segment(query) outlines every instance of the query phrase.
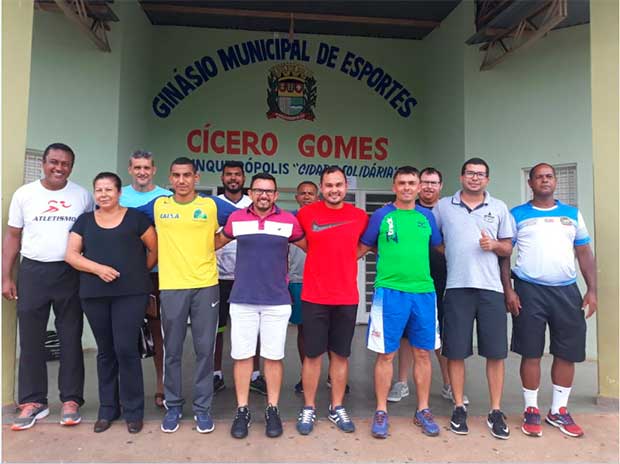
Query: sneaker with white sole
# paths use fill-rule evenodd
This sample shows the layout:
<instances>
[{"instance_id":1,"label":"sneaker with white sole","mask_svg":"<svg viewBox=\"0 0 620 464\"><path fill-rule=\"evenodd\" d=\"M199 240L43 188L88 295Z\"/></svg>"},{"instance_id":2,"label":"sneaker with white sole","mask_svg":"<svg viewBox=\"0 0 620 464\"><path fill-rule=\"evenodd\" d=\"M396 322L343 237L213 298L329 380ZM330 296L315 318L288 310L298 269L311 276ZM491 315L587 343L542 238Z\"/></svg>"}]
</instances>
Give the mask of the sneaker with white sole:
<instances>
[{"instance_id":1,"label":"sneaker with white sole","mask_svg":"<svg viewBox=\"0 0 620 464\"><path fill-rule=\"evenodd\" d=\"M330 404L329 409L328 419L332 422L341 430L346 433L350 433L355 431L355 427L353 422L350 418L346 410L342 405L332 409Z\"/></svg>"},{"instance_id":2,"label":"sneaker with white sole","mask_svg":"<svg viewBox=\"0 0 620 464\"><path fill-rule=\"evenodd\" d=\"M508 426L505 421L506 417L500 410L496 409L488 413L487 424L492 434L495 438L502 439L508 439L510 435L510 430Z\"/></svg>"},{"instance_id":3,"label":"sneaker with white sole","mask_svg":"<svg viewBox=\"0 0 620 464\"><path fill-rule=\"evenodd\" d=\"M210 413L206 412L208 413L203 413L197 414L193 417L196 423L196 428L197 432L202 433L208 433L212 432L215 428L215 426Z\"/></svg>"},{"instance_id":4,"label":"sneaker with white sole","mask_svg":"<svg viewBox=\"0 0 620 464\"><path fill-rule=\"evenodd\" d=\"M448 384L443 386L441 390L441 396L445 399L449 400L456 404L454 398L452 388L450 384ZM468 395L463 394L463 404L465 405L469 405L469 400L467 396Z\"/></svg>"},{"instance_id":5,"label":"sneaker with white sole","mask_svg":"<svg viewBox=\"0 0 620 464\"><path fill-rule=\"evenodd\" d=\"M70 400L63 403L61 414L60 424L66 426L71 426L79 424L81 421L81 416L79 412L79 404L75 401Z\"/></svg>"},{"instance_id":6,"label":"sneaker with white sole","mask_svg":"<svg viewBox=\"0 0 620 464\"><path fill-rule=\"evenodd\" d=\"M179 429L180 425L180 421L182 417L182 407L168 407L168 408L160 426L161 430L166 433L174 433Z\"/></svg>"},{"instance_id":7,"label":"sneaker with white sole","mask_svg":"<svg viewBox=\"0 0 620 464\"><path fill-rule=\"evenodd\" d=\"M566 407L560 407L558 414L553 414L550 410L545 419L547 423L555 427L559 428L562 433L572 437L580 437L584 435L584 432L579 425L576 424L572 418Z\"/></svg>"},{"instance_id":8,"label":"sneaker with white sole","mask_svg":"<svg viewBox=\"0 0 620 464\"><path fill-rule=\"evenodd\" d=\"M313 429L316 418L316 412L314 407L310 406L304 406L300 411L298 417L296 427L297 431L302 435L307 435L311 433Z\"/></svg>"},{"instance_id":9,"label":"sneaker with white sole","mask_svg":"<svg viewBox=\"0 0 620 464\"><path fill-rule=\"evenodd\" d=\"M465 435L469 433L467 422L467 409L463 406L455 407L453 411L450 423L450 430L454 433L460 435Z\"/></svg>"},{"instance_id":10,"label":"sneaker with white sole","mask_svg":"<svg viewBox=\"0 0 620 464\"><path fill-rule=\"evenodd\" d=\"M19 406L20 413L14 420L10 430L19 431L28 429L35 425L36 421L44 418L49 415L49 407L45 404L36 403L30 402L32 403L25 403Z\"/></svg>"},{"instance_id":11,"label":"sneaker with white sole","mask_svg":"<svg viewBox=\"0 0 620 464\"><path fill-rule=\"evenodd\" d=\"M388 394L387 401L390 402L399 402L410 394L408 386L406 382L399 382L394 383Z\"/></svg>"}]
</instances>

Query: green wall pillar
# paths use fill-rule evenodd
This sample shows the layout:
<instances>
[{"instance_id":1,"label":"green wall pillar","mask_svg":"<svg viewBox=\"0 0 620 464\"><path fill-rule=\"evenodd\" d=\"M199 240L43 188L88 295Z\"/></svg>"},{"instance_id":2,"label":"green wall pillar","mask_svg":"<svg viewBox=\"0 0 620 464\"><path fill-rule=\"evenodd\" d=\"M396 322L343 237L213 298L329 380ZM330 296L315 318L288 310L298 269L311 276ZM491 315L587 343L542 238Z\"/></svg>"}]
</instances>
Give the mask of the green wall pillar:
<instances>
[{"instance_id":1,"label":"green wall pillar","mask_svg":"<svg viewBox=\"0 0 620 464\"><path fill-rule=\"evenodd\" d=\"M598 369L599 399L619 399L619 363L618 340L620 300L619 269L619 199L618 176L619 171L618 106L619 101L618 84L618 61L619 55L618 34L619 2L615 0L598 0L590 2L591 16L591 50L592 126L595 210L595 237L598 268L598 291L599 307L597 319L598 341Z\"/></svg>"},{"instance_id":2,"label":"green wall pillar","mask_svg":"<svg viewBox=\"0 0 620 464\"><path fill-rule=\"evenodd\" d=\"M13 0L2 2L2 174L2 235L4 236L7 220L8 207L12 194L22 183L25 157L31 58L33 13L33 0ZM5 405L14 402L14 390L16 367L16 313L15 304L2 300L2 403Z\"/></svg>"}]
</instances>

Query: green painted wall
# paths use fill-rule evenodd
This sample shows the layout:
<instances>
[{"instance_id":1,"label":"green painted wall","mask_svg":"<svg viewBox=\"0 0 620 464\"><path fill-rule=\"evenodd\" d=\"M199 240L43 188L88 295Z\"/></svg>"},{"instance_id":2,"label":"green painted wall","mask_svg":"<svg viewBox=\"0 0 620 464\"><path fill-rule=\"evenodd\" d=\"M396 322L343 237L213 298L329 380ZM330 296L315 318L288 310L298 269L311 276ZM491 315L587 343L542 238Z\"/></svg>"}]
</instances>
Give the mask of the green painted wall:
<instances>
[{"instance_id":1,"label":"green painted wall","mask_svg":"<svg viewBox=\"0 0 620 464\"><path fill-rule=\"evenodd\" d=\"M114 26L119 28L120 43L117 47L120 53L119 106L118 117L118 146L115 152L118 156L116 171L125 175L129 156L134 150L152 146L149 137L148 111L150 104L148 89L151 78L151 70L153 53L152 44L155 32L140 6L133 2L121 2L114 5L114 9L121 21Z\"/></svg>"},{"instance_id":2,"label":"green painted wall","mask_svg":"<svg viewBox=\"0 0 620 464\"><path fill-rule=\"evenodd\" d=\"M578 203L592 237L594 233L590 67L589 25L583 25L552 32L526 51L516 53L489 71L479 72L482 55L475 46L465 50L465 157L480 156L489 162L491 169L489 191L512 207L523 202L525 193L522 178L522 169L543 161L554 164L577 163L577 179ZM588 320L587 358L596 358L596 315Z\"/></svg>"},{"instance_id":3,"label":"green painted wall","mask_svg":"<svg viewBox=\"0 0 620 464\"><path fill-rule=\"evenodd\" d=\"M36 10L34 16L31 77L27 148L42 150L51 142L61 141L71 146L76 154L76 163L71 179L87 186L97 172L115 168L118 142L120 69L119 37L115 28L110 35L112 53L101 53L95 46L77 27L61 14L48 13Z\"/></svg>"}]
</instances>

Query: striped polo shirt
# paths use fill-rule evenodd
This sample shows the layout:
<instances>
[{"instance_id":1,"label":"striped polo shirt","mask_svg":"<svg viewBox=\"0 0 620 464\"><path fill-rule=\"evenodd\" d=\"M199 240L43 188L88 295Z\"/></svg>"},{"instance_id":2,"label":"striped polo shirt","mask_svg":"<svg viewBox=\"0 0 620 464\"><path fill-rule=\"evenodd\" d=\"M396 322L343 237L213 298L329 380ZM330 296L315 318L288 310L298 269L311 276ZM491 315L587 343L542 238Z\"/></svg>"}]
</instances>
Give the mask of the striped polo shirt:
<instances>
[{"instance_id":1,"label":"striped polo shirt","mask_svg":"<svg viewBox=\"0 0 620 464\"><path fill-rule=\"evenodd\" d=\"M235 279L230 298L230 303L264 305L276 305L291 304L291 299L287 284L288 244L302 239L304 234L295 216L275 206L267 216L261 218L254 211L253 206L235 211L229 218L223 230L224 235L237 240L237 252L235 270Z\"/></svg>"}]
</instances>

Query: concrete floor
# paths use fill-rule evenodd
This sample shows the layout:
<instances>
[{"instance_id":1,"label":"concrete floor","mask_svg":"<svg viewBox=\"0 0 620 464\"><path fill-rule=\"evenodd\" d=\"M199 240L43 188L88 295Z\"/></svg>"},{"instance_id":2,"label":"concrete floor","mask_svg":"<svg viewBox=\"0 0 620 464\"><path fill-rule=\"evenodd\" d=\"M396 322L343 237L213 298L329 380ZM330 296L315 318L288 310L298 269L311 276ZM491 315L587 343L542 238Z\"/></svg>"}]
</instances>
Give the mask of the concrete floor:
<instances>
[{"instance_id":1,"label":"concrete floor","mask_svg":"<svg viewBox=\"0 0 620 464\"><path fill-rule=\"evenodd\" d=\"M476 356L467 361L467 393L470 399L470 440L444 431L437 440L424 437L410 422L416 405L414 392L399 403L390 404L391 438L383 441L372 439L369 434L370 420L374 411L374 389L372 379L374 356L365 347L365 325L356 329L350 368L351 391L344 402L359 428L355 434L347 435L337 432L325 418L330 393L325 385L326 371L324 370L317 400L319 421L316 432L309 437L299 437L294 430L294 420L304 398L293 393L293 387L299 379L299 362L295 346L296 328L289 328L284 379L280 407L285 426L284 439L270 440L264 437L262 413L265 398L252 392L250 403L254 416L254 425L248 440L238 441L229 437L228 430L236 405L232 380L232 362L225 358L224 372L227 388L214 397L213 414L216 424L216 432L205 437L194 433L191 409L191 381L193 370L190 334L186 340L184 370L186 403L185 416L180 432L170 435L161 434L158 429L163 412L154 406L152 400L155 388L152 360L143 361L146 397L145 430L137 436L129 436L122 422L114 425L110 431L99 435L92 434L92 426L97 414L97 381L94 351L86 351L86 403L81 410L85 422L71 430L57 425L60 404L55 394L58 362L49 363L51 415L28 432L15 433L8 429L14 408L3 408L3 462L61 461L70 462L178 462L201 461L224 462L282 462L353 461L357 462L442 461L473 461L618 462L618 404L605 407L596 404L596 363L589 361L578 365L575 385L570 401L570 410L587 431L586 439L569 439L549 426L542 441L526 437L519 432L522 408L522 399L517 356L511 355L507 361L503 407L513 431L513 439L506 441L494 440L487 432L484 417L489 410L483 359ZM439 395L441 375L434 359L433 385L430 403L439 425L447 427L452 406ZM541 412L549 407L552 392L548 375L551 358L543 358L543 381L539 397ZM197 439L205 443L203 451L193 450ZM226 340L225 354L229 352L230 343ZM215 452L208 443L217 444Z\"/></svg>"}]
</instances>

